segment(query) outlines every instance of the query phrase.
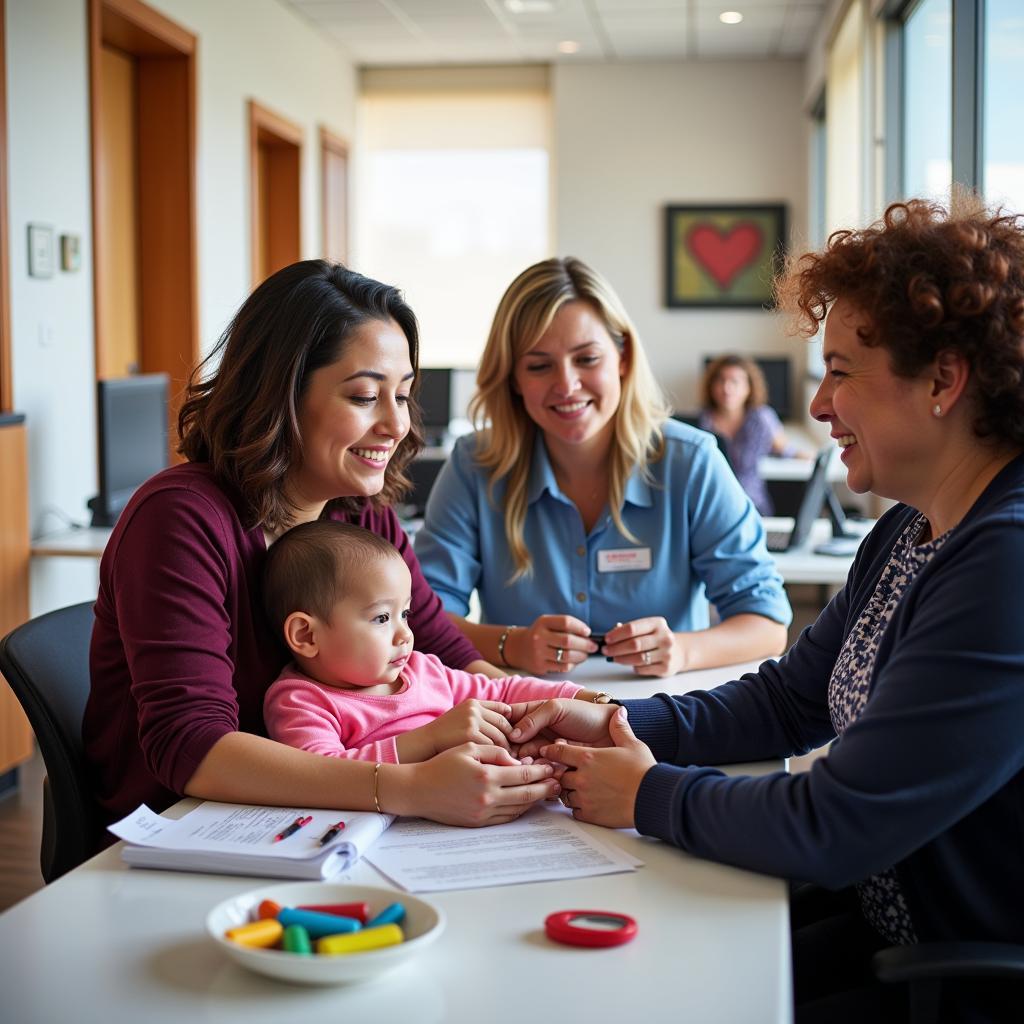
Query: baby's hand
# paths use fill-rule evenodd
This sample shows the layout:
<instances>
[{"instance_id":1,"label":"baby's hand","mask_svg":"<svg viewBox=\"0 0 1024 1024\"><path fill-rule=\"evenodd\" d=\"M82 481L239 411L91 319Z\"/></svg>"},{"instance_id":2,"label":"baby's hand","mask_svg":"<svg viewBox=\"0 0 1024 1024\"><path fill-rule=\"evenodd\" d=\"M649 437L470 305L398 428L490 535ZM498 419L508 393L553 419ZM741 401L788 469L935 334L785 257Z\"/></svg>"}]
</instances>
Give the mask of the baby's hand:
<instances>
[{"instance_id":1,"label":"baby's hand","mask_svg":"<svg viewBox=\"0 0 1024 1024\"><path fill-rule=\"evenodd\" d=\"M487 701L470 698L460 703L425 727L428 732L436 753L470 742L496 745L504 748L516 756L518 748L512 750L508 737L512 727L509 721L512 709L508 704L496 701Z\"/></svg>"}]
</instances>

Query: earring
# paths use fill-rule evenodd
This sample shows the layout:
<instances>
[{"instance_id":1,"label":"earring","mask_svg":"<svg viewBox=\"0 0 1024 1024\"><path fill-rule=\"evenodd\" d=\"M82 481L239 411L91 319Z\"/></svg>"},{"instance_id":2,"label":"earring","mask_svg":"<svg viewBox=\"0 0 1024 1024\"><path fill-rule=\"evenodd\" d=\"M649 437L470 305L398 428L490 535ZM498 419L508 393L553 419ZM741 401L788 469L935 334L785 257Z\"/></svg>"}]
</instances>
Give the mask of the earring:
<instances>
[{"instance_id":1,"label":"earring","mask_svg":"<svg viewBox=\"0 0 1024 1024\"><path fill-rule=\"evenodd\" d=\"M932 412L935 417L941 417L943 411L940 404L936 403L933 407Z\"/></svg>"}]
</instances>

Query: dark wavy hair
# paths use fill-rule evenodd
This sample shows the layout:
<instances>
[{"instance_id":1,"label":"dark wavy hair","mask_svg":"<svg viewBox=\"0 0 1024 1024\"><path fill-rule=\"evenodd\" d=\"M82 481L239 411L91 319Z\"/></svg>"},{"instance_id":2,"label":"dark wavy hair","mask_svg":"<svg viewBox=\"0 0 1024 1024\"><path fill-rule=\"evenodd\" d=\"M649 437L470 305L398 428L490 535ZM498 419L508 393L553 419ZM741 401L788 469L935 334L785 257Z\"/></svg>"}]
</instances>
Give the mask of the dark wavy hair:
<instances>
[{"instance_id":1,"label":"dark wavy hair","mask_svg":"<svg viewBox=\"0 0 1024 1024\"><path fill-rule=\"evenodd\" d=\"M908 378L916 376L944 350L958 351L971 368L970 395L974 411L974 431L980 437L1024 446L1024 217L1000 210L991 213L975 195L955 193L949 211L940 203L917 199L890 205L880 221L863 230L843 230L833 233L821 253L807 253L792 261L775 286L779 305L795 317L799 333L814 335L834 300L842 298L867 317L870 326L859 331L864 344L886 348L894 374Z\"/></svg>"},{"instance_id":2,"label":"dark wavy hair","mask_svg":"<svg viewBox=\"0 0 1024 1024\"><path fill-rule=\"evenodd\" d=\"M708 365L702 380L700 388L702 407L713 410L717 405L711 392L718 378L725 369L734 367L742 369L748 378L749 392L745 404L747 410L759 407L766 404L768 399L767 385L762 371L754 360L736 353L728 353L716 358Z\"/></svg>"},{"instance_id":3,"label":"dark wavy hair","mask_svg":"<svg viewBox=\"0 0 1024 1024\"><path fill-rule=\"evenodd\" d=\"M418 378L418 329L415 316L397 289L321 259L293 263L270 276L244 302L210 354L193 370L178 420L179 451L188 461L210 463L215 479L241 496L244 504L243 521L247 527L287 528L294 522L294 511L283 492L287 473L301 457L302 443L298 426L299 406L312 374L339 359L352 332L370 320L395 321L408 339L410 362ZM399 500L410 484L403 470L423 446L418 407L410 402L412 427L387 465L382 491L368 500L377 507ZM339 496L329 506L354 512L368 499Z\"/></svg>"}]
</instances>

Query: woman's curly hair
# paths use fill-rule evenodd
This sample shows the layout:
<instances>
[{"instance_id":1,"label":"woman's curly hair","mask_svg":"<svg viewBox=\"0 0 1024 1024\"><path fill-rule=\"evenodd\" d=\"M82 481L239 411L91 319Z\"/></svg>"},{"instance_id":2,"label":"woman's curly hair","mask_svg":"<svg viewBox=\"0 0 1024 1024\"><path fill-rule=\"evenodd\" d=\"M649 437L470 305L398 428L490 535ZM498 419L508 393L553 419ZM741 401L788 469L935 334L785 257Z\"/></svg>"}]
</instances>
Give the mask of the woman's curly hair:
<instances>
[{"instance_id":1,"label":"woman's curly hair","mask_svg":"<svg viewBox=\"0 0 1024 1024\"><path fill-rule=\"evenodd\" d=\"M775 285L779 306L794 316L798 333L814 336L832 304L840 297L865 315L872 326L859 330L862 342L887 349L894 374L908 378L916 376L944 349L959 352L971 367L971 396L975 410L974 427L977 436L1024 446L1024 217L1003 211L990 212L974 194L955 194L948 210L940 203L917 199L890 205L880 221L862 230L839 230L831 235L823 251L794 258Z\"/></svg>"}]
</instances>

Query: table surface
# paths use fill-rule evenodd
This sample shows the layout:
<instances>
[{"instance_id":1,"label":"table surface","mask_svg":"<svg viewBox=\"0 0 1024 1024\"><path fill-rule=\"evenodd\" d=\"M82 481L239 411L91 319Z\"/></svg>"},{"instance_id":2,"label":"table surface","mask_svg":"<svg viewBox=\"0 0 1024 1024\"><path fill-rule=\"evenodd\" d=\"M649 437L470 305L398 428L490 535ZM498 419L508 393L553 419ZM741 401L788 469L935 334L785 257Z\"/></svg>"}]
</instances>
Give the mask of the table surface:
<instances>
[{"instance_id":1,"label":"table surface","mask_svg":"<svg viewBox=\"0 0 1024 1024\"><path fill-rule=\"evenodd\" d=\"M786 584L816 584L838 586L844 585L854 559L854 552L847 555L823 555L814 553L815 547L832 538L831 523L826 519L819 519L814 522L808 537L803 544L791 551L770 553ZM766 531L792 530L794 519L787 517L766 517L763 522ZM874 520L847 521L849 530L863 536L874 526Z\"/></svg>"},{"instance_id":2,"label":"table surface","mask_svg":"<svg viewBox=\"0 0 1024 1024\"><path fill-rule=\"evenodd\" d=\"M346 987L299 987L254 975L226 958L204 933L205 914L224 898L267 884L261 879L129 869L119 860L119 843L0 916L0 981L6 1021L146 1022L337 1020L517 1024L529 1019L602 1021L626 1012L647 1024L686 1021L729 1024L791 1020L791 994L786 883L697 859L631 831L592 830L603 839L625 847L645 862L635 873L426 895L449 917L445 935L413 961L376 982ZM628 913L639 921L638 938L618 949L587 950L556 946L543 937L545 915L561 909L600 909ZM687 674L667 680L645 680L593 658L574 677L621 697L706 688L754 667L750 665ZM351 876L353 883L389 886L367 863L358 864ZM780 765L759 765L751 770L772 770Z\"/></svg>"}]
</instances>

